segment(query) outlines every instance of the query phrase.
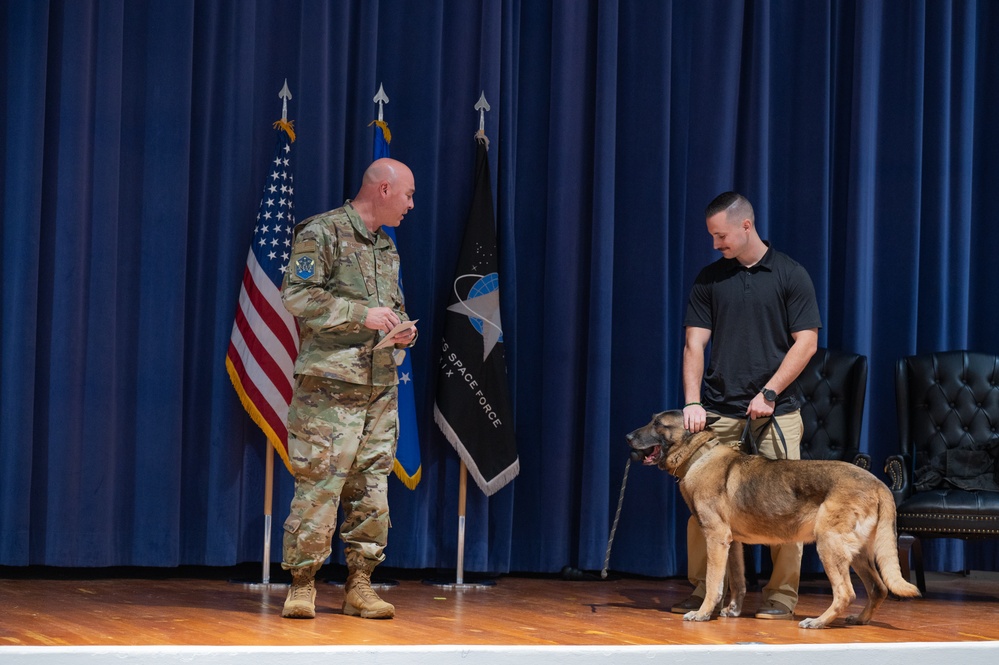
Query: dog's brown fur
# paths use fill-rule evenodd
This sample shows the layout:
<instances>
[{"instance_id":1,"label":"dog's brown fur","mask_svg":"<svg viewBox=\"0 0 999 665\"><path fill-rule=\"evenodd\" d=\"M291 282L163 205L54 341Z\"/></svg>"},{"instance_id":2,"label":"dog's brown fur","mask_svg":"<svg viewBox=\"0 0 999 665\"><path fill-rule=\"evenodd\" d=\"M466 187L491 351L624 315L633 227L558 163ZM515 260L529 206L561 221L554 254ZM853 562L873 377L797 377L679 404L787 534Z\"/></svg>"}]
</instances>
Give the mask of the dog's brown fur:
<instances>
[{"instance_id":1,"label":"dog's brown fur","mask_svg":"<svg viewBox=\"0 0 999 665\"><path fill-rule=\"evenodd\" d=\"M730 596L721 616L739 616L746 591L742 546L731 547L731 543L764 544L814 542L832 587L833 602L821 616L800 621L801 628L822 628L844 613L856 596L849 576L851 564L867 589L868 602L859 615L847 617L847 623L866 625L890 591L900 597L917 597L920 591L901 576L896 541L894 499L886 485L864 469L846 462L828 461L772 460L743 453L721 444L709 428L695 434L684 429L682 411L657 413L649 424L626 435L630 447L640 452L646 465L655 465L679 478L681 494L701 526L706 539L708 560L705 598L700 608L684 615L684 620L707 621L723 595L726 557L728 561Z\"/></svg>"}]
</instances>

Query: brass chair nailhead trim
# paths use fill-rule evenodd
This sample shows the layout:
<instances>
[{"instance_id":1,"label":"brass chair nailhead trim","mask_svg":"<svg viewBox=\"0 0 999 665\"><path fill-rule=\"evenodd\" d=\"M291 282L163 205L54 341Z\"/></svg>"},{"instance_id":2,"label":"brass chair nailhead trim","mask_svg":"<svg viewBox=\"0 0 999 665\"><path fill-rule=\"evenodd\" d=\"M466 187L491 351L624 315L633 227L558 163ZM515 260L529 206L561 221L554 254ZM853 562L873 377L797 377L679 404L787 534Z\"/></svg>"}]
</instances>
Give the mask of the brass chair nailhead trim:
<instances>
[{"instance_id":1,"label":"brass chair nailhead trim","mask_svg":"<svg viewBox=\"0 0 999 665\"><path fill-rule=\"evenodd\" d=\"M999 514L996 515L982 514L972 516L941 513L915 513L906 512L897 514L897 519L908 518L940 519L955 520L974 521L995 520L999 523Z\"/></svg>"},{"instance_id":2,"label":"brass chair nailhead trim","mask_svg":"<svg viewBox=\"0 0 999 665\"><path fill-rule=\"evenodd\" d=\"M903 527L899 526L899 531L905 533L931 533L938 534L938 537L943 538L952 537L947 534L953 534L953 537L957 537L961 534L999 536L999 529L936 529L925 527Z\"/></svg>"}]
</instances>

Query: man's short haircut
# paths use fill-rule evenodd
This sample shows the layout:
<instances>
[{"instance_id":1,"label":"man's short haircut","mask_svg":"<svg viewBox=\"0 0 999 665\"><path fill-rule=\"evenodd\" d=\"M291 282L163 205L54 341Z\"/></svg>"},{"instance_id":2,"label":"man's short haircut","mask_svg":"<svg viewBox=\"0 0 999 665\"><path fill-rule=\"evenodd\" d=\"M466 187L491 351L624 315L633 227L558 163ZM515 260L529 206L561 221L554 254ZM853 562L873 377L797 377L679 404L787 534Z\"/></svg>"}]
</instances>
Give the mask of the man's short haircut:
<instances>
[{"instance_id":1,"label":"man's short haircut","mask_svg":"<svg viewBox=\"0 0 999 665\"><path fill-rule=\"evenodd\" d=\"M755 214L751 203L743 196L735 192L724 192L716 197L710 202L705 211L705 218L709 218L723 211L727 213L726 217L730 222L734 219L748 219L755 222Z\"/></svg>"}]
</instances>

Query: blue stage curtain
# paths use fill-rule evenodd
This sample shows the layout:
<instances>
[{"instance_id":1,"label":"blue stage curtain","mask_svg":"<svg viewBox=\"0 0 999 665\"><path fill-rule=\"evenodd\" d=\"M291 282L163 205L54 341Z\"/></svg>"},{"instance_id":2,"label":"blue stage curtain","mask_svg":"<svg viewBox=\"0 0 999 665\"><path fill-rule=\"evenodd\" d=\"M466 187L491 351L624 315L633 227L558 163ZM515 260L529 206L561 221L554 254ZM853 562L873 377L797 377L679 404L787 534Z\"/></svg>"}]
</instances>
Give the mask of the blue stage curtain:
<instances>
[{"instance_id":1,"label":"blue stage curtain","mask_svg":"<svg viewBox=\"0 0 999 665\"><path fill-rule=\"evenodd\" d=\"M297 218L334 208L355 193L370 156L375 91L386 86L393 156L411 165L416 177L416 206L398 232L410 315L420 319L421 339L413 354L424 478L414 492L390 482L392 519L387 566L450 569L456 561L458 459L431 418L444 309L471 197L478 99L485 92L501 260L503 321L521 464L520 477L489 499L469 488L465 570L555 572L565 565L601 569L627 453L623 437L658 410L679 406L683 312L697 270L717 257L704 227L703 208L719 191L738 189L754 202L761 235L810 270L824 320L820 343L869 355L870 379L863 445L879 466L896 448L893 369L898 357L946 348L999 352L995 254L999 232L988 211L999 185L999 9L989 0L943 2L748 0L601 1L453 0L403 1L37 0L0 3L0 179L3 183L0 317L0 565L103 566L229 565L262 557L265 438L241 408L224 368L227 345L285 78L293 93L288 112L297 133ZM656 470L633 467L610 564L613 570L658 576L685 575L685 507L672 479ZM925 553L930 569L999 569L997 544L946 541ZM275 472L273 555L277 561L292 480L279 464Z\"/></svg>"}]
</instances>

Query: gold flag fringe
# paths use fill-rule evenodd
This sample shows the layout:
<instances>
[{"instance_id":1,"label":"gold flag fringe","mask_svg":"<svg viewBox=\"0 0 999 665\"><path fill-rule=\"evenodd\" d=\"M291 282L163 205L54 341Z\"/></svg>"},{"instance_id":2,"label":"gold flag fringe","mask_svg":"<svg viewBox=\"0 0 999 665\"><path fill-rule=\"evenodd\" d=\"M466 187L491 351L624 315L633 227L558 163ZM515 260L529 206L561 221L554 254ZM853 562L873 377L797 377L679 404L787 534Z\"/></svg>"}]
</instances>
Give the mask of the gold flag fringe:
<instances>
[{"instance_id":1,"label":"gold flag fringe","mask_svg":"<svg viewBox=\"0 0 999 665\"><path fill-rule=\"evenodd\" d=\"M272 446L281 458L289 473L294 475L285 445L260 413L245 391L236 368L227 356L226 365L230 379L244 408L250 417L261 429Z\"/></svg>"},{"instance_id":2,"label":"gold flag fringe","mask_svg":"<svg viewBox=\"0 0 999 665\"><path fill-rule=\"evenodd\" d=\"M294 130L294 121L287 121L282 119L277 121L273 123L273 127L276 129L280 128L286 132L290 139L292 143L296 140L296 136Z\"/></svg>"},{"instance_id":3,"label":"gold flag fringe","mask_svg":"<svg viewBox=\"0 0 999 665\"><path fill-rule=\"evenodd\" d=\"M418 468L414 474L410 476L399 462L397 459L394 462L393 470L398 479L410 490L415 490L422 477L422 465Z\"/></svg>"}]
</instances>

